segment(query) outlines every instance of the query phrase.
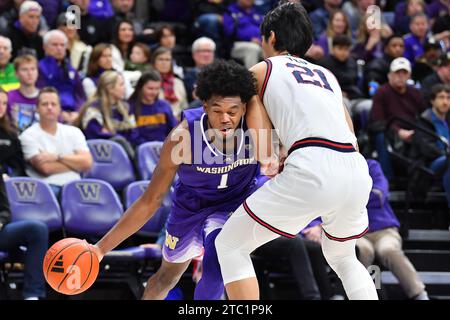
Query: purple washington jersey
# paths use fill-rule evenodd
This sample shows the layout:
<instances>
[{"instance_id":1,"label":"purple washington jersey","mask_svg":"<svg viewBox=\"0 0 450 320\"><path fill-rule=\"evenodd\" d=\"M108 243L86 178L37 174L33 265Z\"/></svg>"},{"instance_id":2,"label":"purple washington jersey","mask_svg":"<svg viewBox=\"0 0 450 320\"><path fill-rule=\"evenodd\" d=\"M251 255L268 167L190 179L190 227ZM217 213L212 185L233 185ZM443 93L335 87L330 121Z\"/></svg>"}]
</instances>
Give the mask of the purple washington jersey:
<instances>
[{"instance_id":1,"label":"purple washington jersey","mask_svg":"<svg viewBox=\"0 0 450 320\"><path fill-rule=\"evenodd\" d=\"M178 178L172 198L173 202L172 210L167 222L166 240L163 249L163 257L170 262L183 262L201 254L204 240L211 231L222 227L229 215L242 204L245 199L267 180L259 177L260 171L259 165L252 156L250 139L243 134L237 134L238 137L234 154L225 155L207 140L206 130L208 130L207 114L200 108L184 110L181 118L187 120L191 139L192 164L181 164L178 169ZM245 130L245 122L243 118L239 126L241 133Z\"/></svg>"}]
</instances>

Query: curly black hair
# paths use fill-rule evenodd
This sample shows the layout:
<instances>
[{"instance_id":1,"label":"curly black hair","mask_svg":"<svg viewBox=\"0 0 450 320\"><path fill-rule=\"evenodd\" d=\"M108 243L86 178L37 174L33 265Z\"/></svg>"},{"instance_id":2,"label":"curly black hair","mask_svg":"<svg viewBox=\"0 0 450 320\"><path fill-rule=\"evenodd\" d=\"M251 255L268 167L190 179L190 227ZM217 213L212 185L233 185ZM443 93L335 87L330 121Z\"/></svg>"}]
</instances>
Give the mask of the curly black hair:
<instances>
[{"instance_id":1,"label":"curly black hair","mask_svg":"<svg viewBox=\"0 0 450 320\"><path fill-rule=\"evenodd\" d=\"M207 101L214 95L223 97L238 96L240 97L243 103L247 103L256 93L256 80L251 72L247 70L244 66L240 65L233 61L227 61L219 59L202 69L198 76L196 91L196 95L203 101Z\"/></svg>"}]
</instances>

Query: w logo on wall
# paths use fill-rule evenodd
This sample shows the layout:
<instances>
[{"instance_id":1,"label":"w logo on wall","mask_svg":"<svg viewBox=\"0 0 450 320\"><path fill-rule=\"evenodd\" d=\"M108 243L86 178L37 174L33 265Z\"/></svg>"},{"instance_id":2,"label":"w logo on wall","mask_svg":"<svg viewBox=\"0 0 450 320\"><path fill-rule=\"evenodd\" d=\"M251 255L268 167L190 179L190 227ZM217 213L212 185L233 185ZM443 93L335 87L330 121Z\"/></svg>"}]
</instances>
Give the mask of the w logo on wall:
<instances>
[{"instance_id":1,"label":"w logo on wall","mask_svg":"<svg viewBox=\"0 0 450 320\"><path fill-rule=\"evenodd\" d=\"M100 188L101 188L100 184L93 182L81 182L83 183L78 183L76 184L76 188L78 189L83 202L85 202L98 203L100 198Z\"/></svg>"},{"instance_id":2,"label":"w logo on wall","mask_svg":"<svg viewBox=\"0 0 450 320\"><path fill-rule=\"evenodd\" d=\"M19 181L13 183L14 189L15 189L18 200L24 202L35 202L36 198L36 191L37 185L35 182L25 181Z\"/></svg>"},{"instance_id":3,"label":"w logo on wall","mask_svg":"<svg viewBox=\"0 0 450 320\"><path fill-rule=\"evenodd\" d=\"M104 144L98 143L100 144L93 144L92 146L94 150L93 151L94 157L96 161L101 162L112 162L112 145L108 144Z\"/></svg>"}]
</instances>

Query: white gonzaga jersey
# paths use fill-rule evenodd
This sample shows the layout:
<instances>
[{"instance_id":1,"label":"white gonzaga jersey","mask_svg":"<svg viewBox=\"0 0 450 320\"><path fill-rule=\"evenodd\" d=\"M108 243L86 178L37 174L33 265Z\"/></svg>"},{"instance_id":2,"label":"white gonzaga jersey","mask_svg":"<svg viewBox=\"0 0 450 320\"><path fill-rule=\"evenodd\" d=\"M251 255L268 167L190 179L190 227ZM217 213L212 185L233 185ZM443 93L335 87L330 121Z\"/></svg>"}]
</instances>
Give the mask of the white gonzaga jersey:
<instances>
[{"instance_id":1,"label":"white gonzaga jersey","mask_svg":"<svg viewBox=\"0 0 450 320\"><path fill-rule=\"evenodd\" d=\"M350 130L346 121L345 116L341 89L334 75L328 70L320 66L310 63L303 59L292 56L286 55L273 57L265 60L268 68L261 93L263 103L283 145L289 150L295 141L307 138L322 138L338 142L356 144L356 137Z\"/></svg>"}]
</instances>

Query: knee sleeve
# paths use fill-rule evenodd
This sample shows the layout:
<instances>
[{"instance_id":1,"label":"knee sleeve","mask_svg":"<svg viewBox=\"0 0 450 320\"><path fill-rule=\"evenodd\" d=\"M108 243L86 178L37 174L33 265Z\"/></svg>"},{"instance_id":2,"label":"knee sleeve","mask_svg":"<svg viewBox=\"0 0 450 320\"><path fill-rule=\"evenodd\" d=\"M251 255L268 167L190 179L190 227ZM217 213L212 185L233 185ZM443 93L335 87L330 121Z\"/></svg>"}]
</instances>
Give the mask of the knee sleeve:
<instances>
[{"instance_id":1,"label":"knee sleeve","mask_svg":"<svg viewBox=\"0 0 450 320\"><path fill-rule=\"evenodd\" d=\"M378 299L374 282L366 269L357 259L355 250L356 240L352 240L341 242L334 241L329 239L324 235L322 237L322 249L325 257L330 266L336 273L342 282L347 295L349 299L373 300Z\"/></svg>"}]
</instances>

